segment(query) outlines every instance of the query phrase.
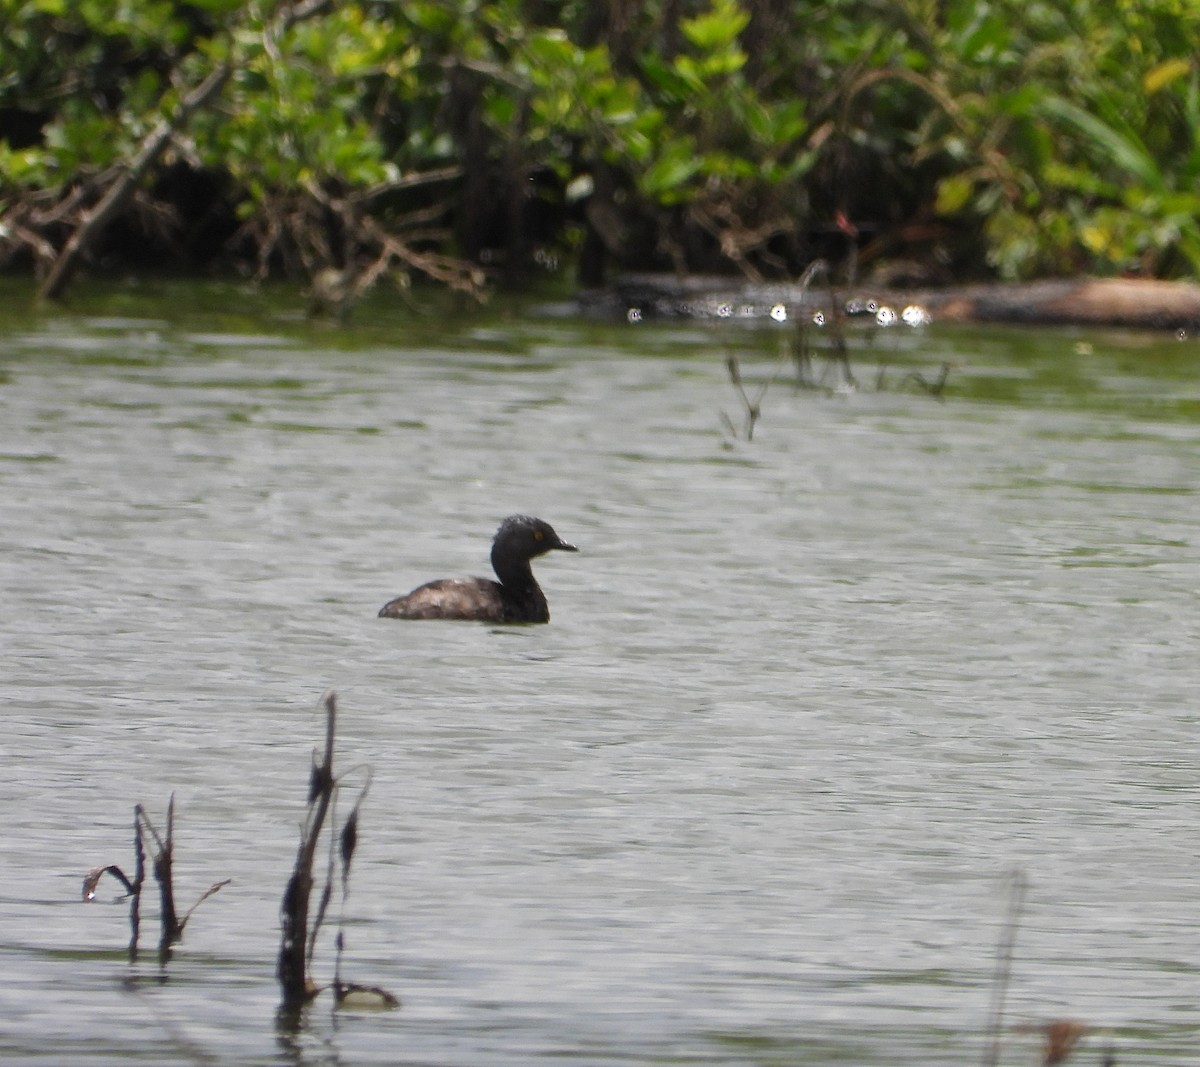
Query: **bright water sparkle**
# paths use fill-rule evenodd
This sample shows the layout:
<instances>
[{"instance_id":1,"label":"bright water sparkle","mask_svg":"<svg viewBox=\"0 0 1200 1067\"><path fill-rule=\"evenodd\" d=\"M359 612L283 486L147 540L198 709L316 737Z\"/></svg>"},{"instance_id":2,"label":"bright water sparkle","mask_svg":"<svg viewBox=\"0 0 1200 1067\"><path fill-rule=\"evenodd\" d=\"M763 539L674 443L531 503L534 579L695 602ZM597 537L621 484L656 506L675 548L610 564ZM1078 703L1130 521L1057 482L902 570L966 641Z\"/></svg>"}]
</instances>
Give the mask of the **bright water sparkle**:
<instances>
[{"instance_id":1,"label":"bright water sparkle","mask_svg":"<svg viewBox=\"0 0 1200 1067\"><path fill-rule=\"evenodd\" d=\"M768 387L752 442L722 431L722 410L739 422L725 356L768 381L789 323L605 324L533 315L418 318L374 307L342 334L272 312L172 311L149 302L110 316L20 318L7 328L0 368L0 648L6 705L0 1059L9 1064L653 1064L957 1064L979 1062L1007 871L1019 866L1030 878L1008 996L1010 1025L1071 1016L1094 1026L1080 1063L1112 1043L1119 1063L1197 1063L1197 658L1199 426L1194 353L1171 338L1060 332L892 330L854 352L864 382L881 355L902 374L954 364L943 404L917 391L794 392L785 373ZM345 918L345 978L391 988L404 1002L398 1013L332 1016L321 999L297 1034L275 1030L278 903L294 854L323 690L341 697L338 763L356 785L373 769ZM541 515L582 552L539 561L553 623L521 629L377 620L378 605L430 577L486 572L488 541L500 517L519 510ZM196 912L162 983L152 959L157 905L147 900L144 963L126 964L127 910L109 883L96 904L79 902L80 877L96 863L131 865L131 806L140 800L160 824L169 794L177 794L176 888L184 906L218 878L234 882ZM1036 1063L1033 1039L1014 1035L1004 1063ZM332 978L332 933L318 949L317 979Z\"/></svg>"}]
</instances>

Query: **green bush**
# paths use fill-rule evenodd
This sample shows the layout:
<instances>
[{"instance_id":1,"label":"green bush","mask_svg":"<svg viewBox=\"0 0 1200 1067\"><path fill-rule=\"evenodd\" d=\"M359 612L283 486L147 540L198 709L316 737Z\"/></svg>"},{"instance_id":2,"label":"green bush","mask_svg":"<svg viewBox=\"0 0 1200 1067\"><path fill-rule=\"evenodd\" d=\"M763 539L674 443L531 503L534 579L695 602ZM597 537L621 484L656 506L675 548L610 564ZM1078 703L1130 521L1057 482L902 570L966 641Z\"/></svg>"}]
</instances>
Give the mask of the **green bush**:
<instances>
[{"instance_id":1,"label":"green bush","mask_svg":"<svg viewBox=\"0 0 1200 1067\"><path fill-rule=\"evenodd\" d=\"M656 0L598 6L581 0L426 0L296 4L221 0L0 0L0 261L45 260L68 236L70 215L49 205L90 204L159 123L173 120L184 94L222 62L234 69L219 98L181 124L137 201L151 215L155 175L181 168L221 175L221 195L247 234L263 269L298 263L309 273L391 234L400 248L477 259L489 246L531 257L535 240L576 248L590 226L620 261L695 269L731 264L752 277L795 273L857 228L862 257L912 256L1007 278L1078 272L1183 275L1200 270L1200 6L1187 0ZM317 240L317 218L333 211L332 235ZM368 218L383 228L368 239L354 221Z\"/></svg>"}]
</instances>

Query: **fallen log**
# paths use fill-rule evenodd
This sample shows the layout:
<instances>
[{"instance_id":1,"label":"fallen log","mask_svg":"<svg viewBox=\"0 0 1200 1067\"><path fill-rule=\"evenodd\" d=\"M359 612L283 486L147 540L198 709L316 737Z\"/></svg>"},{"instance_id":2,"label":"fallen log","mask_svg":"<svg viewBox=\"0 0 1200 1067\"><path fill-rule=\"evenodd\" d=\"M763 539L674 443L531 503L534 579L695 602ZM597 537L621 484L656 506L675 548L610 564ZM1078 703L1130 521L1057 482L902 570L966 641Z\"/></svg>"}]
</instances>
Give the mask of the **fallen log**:
<instances>
[{"instance_id":1,"label":"fallen log","mask_svg":"<svg viewBox=\"0 0 1200 1067\"><path fill-rule=\"evenodd\" d=\"M964 322L1003 322L1040 325L1073 324L1151 329L1200 329L1200 286L1191 283L1129 278L1085 278L1048 280L1021 284L973 286L946 290L931 290L911 295L940 320Z\"/></svg>"},{"instance_id":2,"label":"fallen log","mask_svg":"<svg viewBox=\"0 0 1200 1067\"><path fill-rule=\"evenodd\" d=\"M863 304L868 301L901 309L912 304L925 308L937 322L1006 323L1029 325L1081 325L1200 332L1200 284L1132 278L1081 278L916 289L873 288L868 282L835 289L838 299ZM831 296L828 286L809 286L802 283L750 284L731 278L639 274L627 276L606 290L581 292L577 300L582 309L625 316L634 308L641 315L666 317L765 316L774 304L783 303L792 315L830 311Z\"/></svg>"}]
</instances>

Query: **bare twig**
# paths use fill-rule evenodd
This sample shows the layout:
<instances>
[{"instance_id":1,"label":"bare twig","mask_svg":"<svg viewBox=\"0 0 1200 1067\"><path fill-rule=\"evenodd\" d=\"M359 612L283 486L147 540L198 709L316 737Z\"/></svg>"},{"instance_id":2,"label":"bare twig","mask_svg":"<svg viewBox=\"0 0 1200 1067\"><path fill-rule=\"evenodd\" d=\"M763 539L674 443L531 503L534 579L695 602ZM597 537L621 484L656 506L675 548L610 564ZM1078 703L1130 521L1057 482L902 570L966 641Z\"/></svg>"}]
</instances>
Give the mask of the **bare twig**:
<instances>
[{"instance_id":1,"label":"bare twig","mask_svg":"<svg viewBox=\"0 0 1200 1067\"><path fill-rule=\"evenodd\" d=\"M1017 869L1010 874L1008 911L997 949L988 1026L988 1040L982 1060L983 1067L997 1067L1001 1050L1003 1027L1003 1016L1021 910L1028 884L1027 876L1024 871Z\"/></svg>"},{"instance_id":2,"label":"bare twig","mask_svg":"<svg viewBox=\"0 0 1200 1067\"><path fill-rule=\"evenodd\" d=\"M326 731L324 758L314 762L311 770L308 802L309 812L302 832L295 865L285 891L281 911L282 938L276 974L283 990L283 1006L285 1010L296 1010L311 1000L319 991L308 975L308 919L313 880L313 865L318 839L332 801L335 786L332 767L336 721L336 696L332 692L325 697Z\"/></svg>"},{"instance_id":3,"label":"bare twig","mask_svg":"<svg viewBox=\"0 0 1200 1067\"><path fill-rule=\"evenodd\" d=\"M383 277L394 274L403 289L410 273L422 274L482 302L486 298L484 270L469 261L430 249L445 240L449 232L435 224L448 213L445 203L433 203L384 223L365 212L362 198L336 195L315 181L307 183L299 194L267 202L261 215L246 226L258 247L258 277L266 277L272 257L282 257L287 265L298 266L310 278L310 311L346 318L354 304ZM448 180L454 172L448 168L430 174L430 180ZM337 247L330 241L331 217L338 236ZM407 183L401 181L390 187L398 188ZM413 184L424 176L414 175Z\"/></svg>"},{"instance_id":4,"label":"bare twig","mask_svg":"<svg viewBox=\"0 0 1200 1067\"><path fill-rule=\"evenodd\" d=\"M196 111L205 106L222 88L233 70L232 64L225 62L217 66L203 81L184 97L170 117L161 121L142 142L139 150L101 200L78 227L56 260L39 291L39 299L56 300L62 296L80 260L108 226L123 212L136 188L149 168L163 152L178 129L185 125Z\"/></svg>"},{"instance_id":5,"label":"bare twig","mask_svg":"<svg viewBox=\"0 0 1200 1067\"><path fill-rule=\"evenodd\" d=\"M161 931L159 951L161 961L169 958L170 946L181 939L183 931L178 919L174 899L173 872L173 839L175 798L173 792L169 799L167 817L167 833L165 847L161 847L154 861L154 873L160 887L161 913L160 921Z\"/></svg>"},{"instance_id":6,"label":"bare twig","mask_svg":"<svg viewBox=\"0 0 1200 1067\"><path fill-rule=\"evenodd\" d=\"M437 183L457 180L463 176L465 170L458 164L404 175L400 177L351 194L347 199L357 207L363 207L378 199L391 193Z\"/></svg>"},{"instance_id":7,"label":"bare twig","mask_svg":"<svg viewBox=\"0 0 1200 1067\"><path fill-rule=\"evenodd\" d=\"M129 949L130 963L135 963L137 958L140 923L140 906L141 892L145 879L145 854L143 843L141 821L142 817L141 806L137 804L135 808L134 827L135 870L134 887L130 908L131 939Z\"/></svg>"},{"instance_id":8,"label":"bare twig","mask_svg":"<svg viewBox=\"0 0 1200 1067\"><path fill-rule=\"evenodd\" d=\"M311 977L310 967L317 938L329 904L334 883L335 856L340 852L343 869L342 880L344 901L350 862L357 837L358 811L370 785L370 775L335 846L332 836L330 843L329 868L315 917L310 924L309 914L314 883L313 870L319 839L327 820L332 820L338 785L333 773L333 754L336 725L336 696L331 693L325 696L326 738L323 759L314 758L310 775L307 817L302 828L295 866L284 893L281 909L282 938L276 973L284 993L279 1016L280 1025L290 1029L297 1025L302 1009L322 990ZM363 1006L394 1007L399 1003L394 996L376 987L351 986L342 982L340 969L345 935L339 928L333 986L336 1006L343 1003L350 991L362 991L365 999Z\"/></svg>"},{"instance_id":9,"label":"bare twig","mask_svg":"<svg viewBox=\"0 0 1200 1067\"><path fill-rule=\"evenodd\" d=\"M762 387L753 402L749 397L742 383L739 360L735 354L731 352L726 356L726 365L731 383L742 401L745 411L744 436L747 441L752 440L754 429L757 422L761 415L761 401L770 383ZM732 426L731 420L725 417L726 424Z\"/></svg>"},{"instance_id":10,"label":"bare twig","mask_svg":"<svg viewBox=\"0 0 1200 1067\"><path fill-rule=\"evenodd\" d=\"M168 804L167 831L165 841L153 825L141 804L134 805L134 822L135 873L132 882L117 865L93 868L84 879L83 894L85 901L94 899L96 884L105 873L111 874L124 885L130 898L131 939L129 949L130 963L136 962L138 953L141 893L145 880L145 841L152 838L155 848L153 866L155 877L159 883L161 904L160 913L161 931L159 949L159 961L164 964L169 960L171 946L181 939L188 919L200 904L229 883L229 879L215 883L207 889L180 920L177 915L174 898L173 869L174 794Z\"/></svg>"},{"instance_id":11,"label":"bare twig","mask_svg":"<svg viewBox=\"0 0 1200 1067\"><path fill-rule=\"evenodd\" d=\"M123 884L127 895L133 894L136 890L133 884L119 867L115 865L109 865L94 868L86 875L83 882L82 895L84 901L90 901L95 898L97 885L104 874L110 874Z\"/></svg>"},{"instance_id":12,"label":"bare twig","mask_svg":"<svg viewBox=\"0 0 1200 1067\"><path fill-rule=\"evenodd\" d=\"M201 895L189 909L185 914L179 925L181 931L186 925L192 914L201 904L227 885L231 884L232 879L224 879L213 884L206 890Z\"/></svg>"},{"instance_id":13,"label":"bare twig","mask_svg":"<svg viewBox=\"0 0 1200 1067\"><path fill-rule=\"evenodd\" d=\"M947 382L951 367L950 362L943 362L940 367L939 376L931 381L926 379L921 373L914 371L907 374L901 382L901 387L911 381L930 395L939 400L944 400L944 389Z\"/></svg>"}]
</instances>

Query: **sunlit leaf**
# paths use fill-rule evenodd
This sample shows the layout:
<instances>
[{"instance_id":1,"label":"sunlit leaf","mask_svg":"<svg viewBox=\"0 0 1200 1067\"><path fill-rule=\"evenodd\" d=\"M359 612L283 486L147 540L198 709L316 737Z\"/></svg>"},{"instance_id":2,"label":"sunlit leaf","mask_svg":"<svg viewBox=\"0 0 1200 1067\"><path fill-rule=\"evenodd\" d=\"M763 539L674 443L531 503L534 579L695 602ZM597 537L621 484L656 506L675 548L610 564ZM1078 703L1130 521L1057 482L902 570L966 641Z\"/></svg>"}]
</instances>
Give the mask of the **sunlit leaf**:
<instances>
[{"instance_id":1,"label":"sunlit leaf","mask_svg":"<svg viewBox=\"0 0 1200 1067\"><path fill-rule=\"evenodd\" d=\"M938 184L935 210L939 215L952 216L962 211L970 201L974 191L974 183L968 176L957 174L942 179Z\"/></svg>"},{"instance_id":2,"label":"sunlit leaf","mask_svg":"<svg viewBox=\"0 0 1200 1067\"><path fill-rule=\"evenodd\" d=\"M1159 64L1146 73L1143 77L1143 89L1148 95L1152 95L1160 91L1173 82L1189 73L1193 68L1193 59L1175 58Z\"/></svg>"},{"instance_id":3,"label":"sunlit leaf","mask_svg":"<svg viewBox=\"0 0 1200 1067\"><path fill-rule=\"evenodd\" d=\"M680 21L680 30L693 46L701 50L710 51L729 47L736 41L749 22L749 14L741 9L736 0L714 0L713 7L709 13Z\"/></svg>"}]
</instances>

